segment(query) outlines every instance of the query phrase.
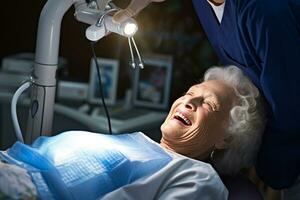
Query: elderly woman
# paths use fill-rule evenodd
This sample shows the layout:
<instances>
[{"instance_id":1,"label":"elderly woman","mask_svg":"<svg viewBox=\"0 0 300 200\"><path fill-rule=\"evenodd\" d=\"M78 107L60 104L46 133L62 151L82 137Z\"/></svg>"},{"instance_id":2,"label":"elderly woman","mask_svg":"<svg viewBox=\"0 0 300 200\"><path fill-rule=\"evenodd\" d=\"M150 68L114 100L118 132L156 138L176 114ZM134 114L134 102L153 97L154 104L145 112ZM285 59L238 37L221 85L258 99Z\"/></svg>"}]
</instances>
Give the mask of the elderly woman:
<instances>
[{"instance_id":1,"label":"elderly woman","mask_svg":"<svg viewBox=\"0 0 300 200\"><path fill-rule=\"evenodd\" d=\"M187 93L175 101L165 121L161 126L162 136L160 145L152 141L141 133L125 134L114 136L75 131L48 138L38 138L31 147L18 143L6 152L0 153L0 158L25 168L32 178L40 198L45 199L145 199L203 199L227 199L228 192L212 165L221 174L235 174L242 168L251 166L254 161L265 122L259 92L237 67L232 66L224 68L215 67L208 70L202 83L192 86Z\"/></svg>"},{"instance_id":2,"label":"elderly woman","mask_svg":"<svg viewBox=\"0 0 300 200\"><path fill-rule=\"evenodd\" d=\"M240 169L251 166L254 162L266 121L263 109L261 97L259 95L259 91L237 67L230 66L225 68L216 67L209 69L205 74L203 83L192 86L186 94L175 101L165 121L161 127L162 134L161 145L170 150L195 159L208 161L212 163L221 174L236 174Z\"/></svg>"}]
</instances>

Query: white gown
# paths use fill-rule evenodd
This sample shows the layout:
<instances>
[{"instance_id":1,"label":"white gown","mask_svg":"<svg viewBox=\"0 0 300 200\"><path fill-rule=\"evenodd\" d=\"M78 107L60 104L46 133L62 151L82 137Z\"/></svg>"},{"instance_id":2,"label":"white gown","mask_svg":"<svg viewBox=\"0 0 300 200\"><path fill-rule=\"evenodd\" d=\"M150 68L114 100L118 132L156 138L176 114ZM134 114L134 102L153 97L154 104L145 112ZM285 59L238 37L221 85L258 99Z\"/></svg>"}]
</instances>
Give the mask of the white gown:
<instances>
[{"instance_id":1,"label":"white gown","mask_svg":"<svg viewBox=\"0 0 300 200\"><path fill-rule=\"evenodd\" d=\"M173 159L165 167L153 174L147 177L141 178L130 184L122 187L105 195L101 200L153 200L158 199L165 200L222 200L228 199L228 191L218 175L211 165L203 162L192 159L170 151L165 150Z\"/></svg>"}]
</instances>

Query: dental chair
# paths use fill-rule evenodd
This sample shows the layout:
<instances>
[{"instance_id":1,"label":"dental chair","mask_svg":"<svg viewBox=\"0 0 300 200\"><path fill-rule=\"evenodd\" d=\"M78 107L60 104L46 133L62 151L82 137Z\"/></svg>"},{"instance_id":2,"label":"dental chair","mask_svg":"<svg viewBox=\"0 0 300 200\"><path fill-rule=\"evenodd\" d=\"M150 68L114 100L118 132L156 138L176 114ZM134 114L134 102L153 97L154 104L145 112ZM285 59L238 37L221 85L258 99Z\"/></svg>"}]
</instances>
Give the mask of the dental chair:
<instances>
[{"instance_id":1,"label":"dental chair","mask_svg":"<svg viewBox=\"0 0 300 200\"><path fill-rule=\"evenodd\" d=\"M263 197L261 193L258 189L255 184L250 181L245 175L240 174L234 177L225 176L227 177L222 177L222 180L224 184L227 188L229 192L229 196L228 200L263 200Z\"/></svg>"}]
</instances>

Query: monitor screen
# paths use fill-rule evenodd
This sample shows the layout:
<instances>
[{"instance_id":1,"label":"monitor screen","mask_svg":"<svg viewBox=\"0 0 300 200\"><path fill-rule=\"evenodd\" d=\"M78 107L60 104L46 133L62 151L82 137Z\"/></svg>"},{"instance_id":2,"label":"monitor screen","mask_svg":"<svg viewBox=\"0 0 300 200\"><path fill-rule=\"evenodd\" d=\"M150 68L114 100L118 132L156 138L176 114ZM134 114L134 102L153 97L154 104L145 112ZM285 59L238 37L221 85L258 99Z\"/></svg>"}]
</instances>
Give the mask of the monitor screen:
<instances>
[{"instance_id":1,"label":"monitor screen","mask_svg":"<svg viewBox=\"0 0 300 200\"><path fill-rule=\"evenodd\" d=\"M118 61L113 59L97 58L98 65L99 65L103 89L103 95L106 103L110 105L111 105L115 104L116 100L117 87L118 77L118 71L119 63ZM96 65L93 58L92 58L91 63L90 70L89 91L88 99L90 103L101 104L101 98L98 75Z\"/></svg>"},{"instance_id":2,"label":"monitor screen","mask_svg":"<svg viewBox=\"0 0 300 200\"><path fill-rule=\"evenodd\" d=\"M152 108L156 108L165 109L168 107L171 82L172 64L172 57L164 55L151 55L143 57L144 65L144 69L136 69L135 79L134 84L133 90L134 96L133 101L134 105Z\"/></svg>"}]
</instances>

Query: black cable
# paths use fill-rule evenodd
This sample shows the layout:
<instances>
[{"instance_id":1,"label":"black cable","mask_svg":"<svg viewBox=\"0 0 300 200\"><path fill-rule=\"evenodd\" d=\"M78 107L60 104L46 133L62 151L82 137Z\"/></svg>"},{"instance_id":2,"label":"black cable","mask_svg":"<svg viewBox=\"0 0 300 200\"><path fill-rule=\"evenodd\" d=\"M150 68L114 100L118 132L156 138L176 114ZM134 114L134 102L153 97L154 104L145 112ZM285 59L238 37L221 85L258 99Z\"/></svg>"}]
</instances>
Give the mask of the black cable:
<instances>
[{"instance_id":1,"label":"black cable","mask_svg":"<svg viewBox=\"0 0 300 200\"><path fill-rule=\"evenodd\" d=\"M101 78L101 76L98 63L97 60L97 59L94 46L95 44L96 43L92 41L91 43L91 47L93 55L94 61L96 65L97 72L99 83L99 88L101 96L102 104L105 110L106 115L108 123L109 129L109 133L112 134L111 123L109 113L104 99L103 88Z\"/></svg>"}]
</instances>

